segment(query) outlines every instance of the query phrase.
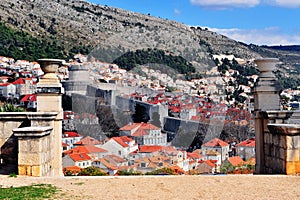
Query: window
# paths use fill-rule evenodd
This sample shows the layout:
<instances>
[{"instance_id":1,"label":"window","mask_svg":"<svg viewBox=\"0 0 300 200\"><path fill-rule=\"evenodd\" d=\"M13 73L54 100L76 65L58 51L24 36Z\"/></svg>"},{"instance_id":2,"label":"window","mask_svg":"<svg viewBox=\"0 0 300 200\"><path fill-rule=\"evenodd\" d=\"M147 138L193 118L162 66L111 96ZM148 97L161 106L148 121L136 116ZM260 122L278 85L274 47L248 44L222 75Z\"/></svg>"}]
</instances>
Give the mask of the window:
<instances>
[{"instance_id":1,"label":"window","mask_svg":"<svg viewBox=\"0 0 300 200\"><path fill-rule=\"evenodd\" d=\"M118 154L118 155L122 155L122 153L119 149Z\"/></svg>"},{"instance_id":2,"label":"window","mask_svg":"<svg viewBox=\"0 0 300 200\"><path fill-rule=\"evenodd\" d=\"M142 167L146 167L146 163L141 163L140 166Z\"/></svg>"}]
</instances>

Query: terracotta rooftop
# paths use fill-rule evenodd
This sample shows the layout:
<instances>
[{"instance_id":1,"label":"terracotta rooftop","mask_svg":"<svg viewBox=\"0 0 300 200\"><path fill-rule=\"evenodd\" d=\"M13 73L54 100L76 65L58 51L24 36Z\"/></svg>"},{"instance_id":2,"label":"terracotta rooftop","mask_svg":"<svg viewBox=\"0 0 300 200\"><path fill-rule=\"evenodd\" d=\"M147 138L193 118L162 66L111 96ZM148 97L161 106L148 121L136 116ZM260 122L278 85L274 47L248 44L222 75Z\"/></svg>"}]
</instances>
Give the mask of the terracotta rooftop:
<instances>
[{"instance_id":1,"label":"terracotta rooftop","mask_svg":"<svg viewBox=\"0 0 300 200\"><path fill-rule=\"evenodd\" d=\"M99 162L104 165L107 169L116 170L118 169L117 166L116 166L113 164L109 162L110 161L104 158L99 158L101 159L96 160L96 162Z\"/></svg>"},{"instance_id":2,"label":"terracotta rooftop","mask_svg":"<svg viewBox=\"0 0 300 200\"><path fill-rule=\"evenodd\" d=\"M203 164L204 163L211 167L215 167L215 163L214 165L215 161L210 160L207 160L203 161L205 160L201 160L197 163Z\"/></svg>"},{"instance_id":3,"label":"terracotta rooftop","mask_svg":"<svg viewBox=\"0 0 300 200\"><path fill-rule=\"evenodd\" d=\"M72 160L76 162L77 161L82 161L91 160L90 156L89 156L85 153L75 153L71 154L68 154Z\"/></svg>"},{"instance_id":4,"label":"terracotta rooftop","mask_svg":"<svg viewBox=\"0 0 300 200\"><path fill-rule=\"evenodd\" d=\"M202 157L203 157L203 156L197 153L192 153L188 152L187 155L189 157L193 158L194 159L198 159Z\"/></svg>"},{"instance_id":5,"label":"terracotta rooftop","mask_svg":"<svg viewBox=\"0 0 300 200\"><path fill-rule=\"evenodd\" d=\"M63 138L74 137L81 137L81 135L79 133L75 132L64 132L62 136Z\"/></svg>"},{"instance_id":6,"label":"terracotta rooftop","mask_svg":"<svg viewBox=\"0 0 300 200\"><path fill-rule=\"evenodd\" d=\"M128 147L129 145L125 142L124 141L121 137L113 137L109 140L113 140L119 144L123 147Z\"/></svg>"},{"instance_id":7,"label":"terracotta rooftop","mask_svg":"<svg viewBox=\"0 0 300 200\"><path fill-rule=\"evenodd\" d=\"M205 155L212 156L216 156L221 154L217 151L213 150L207 150L205 153Z\"/></svg>"},{"instance_id":8,"label":"terracotta rooftop","mask_svg":"<svg viewBox=\"0 0 300 200\"><path fill-rule=\"evenodd\" d=\"M119 129L120 131L124 130L122 131L130 130L130 131L136 128L140 128L146 130L160 130L160 128L150 123L145 123L141 122L143 123L131 123L124 126Z\"/></svg>"},{"instance_id":9,"label":"terracotta rooftop","mask_svg":"<svg viewBox=\"0 0 300 200\"><path fill-rule=\"evenodd\" d=\"M229 146L229 144L220 139L216 138L213 139L204 144L203 146L208 147L222 147Z\"/></svg>"},{"instance_id":10,"label":"terracotta rooftop","mask_svg":"<svg viewBox=\"0 0 300 200\"><path fill-rule=\"evenodd\" d=\"M81 168L77 166L67 166L69 167L64 167L64 170L68 170L74 172L80 172L81 170Z\"/></svg>"},{"instance_id":11,"label":"terracotta rooftop","mask_svg":"<svg viewBox=\"0 0 300 200\"><path fill-rule=\"evenodd\" d=\"M88 136L79 141L74 144L77 145L96 145L101 144L100 141L99 141L92 137Z\"/></svg>"},{"instance_id":12,"label":"terracotta rooftop","mask_svg":"<svg viewBox=\"0 0 300 200\"><path fill-rule=\"evenodd\" d=\"M65 147L69 146L69 145L63 142L62 141L62 146Z\"/></svg>"},{"instance_id":13,"label":"terracotta rooftop","mask_svg":"<svg viewBox=\"0 0 300 200\"><path fill-rule=\"evenodd\" d=\"M255 147L255 138L250 138L252 139L248 139L244 141L243 141L235 146L240 147Z\"/></svg>"},{"instance_id":14,"label":"terracotta rooftop","mask_svg":"<svg viewBox=\"0 0 300 200\"><path fill-rule=\"evenodd\" d=\"M144 145L140 147L139 152L144 153L150 153L159 151L163 149L163 146L150 146Z\"/></svg>"},{"instance_id":15,"label":"terracotta rooftop","mask_svg":"<svg viewBox=\"0 0 300 200\"><path fill-rule=\"evenodd\" d=\"M27 94L19 101L23 102L28 101L30 102L37 101L36 94Z\"/></svg>"},{"instance_id":16,"label":"terracotta rooftop","mask_svg":"<svg viewBox=\"0 0 300 200\"><path fill-rule=\"evenodd\" d=\"M237 156L233 156L235 157L229 157L228 160L233 166L238 166L243 164L244 162L241 157Z\"/></svg>"},{"instance_id":17,"label":"terracotta rooftop","mask_svg":"<svg viewBox=\"0 0 300 200\"><path fill-rule=\"evenodd\" d=\"M109 151L106 150L98 147L92 146L79 146L74 148L63 152L65 154L83 153L89 154L94 153L105 153Z\"/></svg>"}]
</instances>

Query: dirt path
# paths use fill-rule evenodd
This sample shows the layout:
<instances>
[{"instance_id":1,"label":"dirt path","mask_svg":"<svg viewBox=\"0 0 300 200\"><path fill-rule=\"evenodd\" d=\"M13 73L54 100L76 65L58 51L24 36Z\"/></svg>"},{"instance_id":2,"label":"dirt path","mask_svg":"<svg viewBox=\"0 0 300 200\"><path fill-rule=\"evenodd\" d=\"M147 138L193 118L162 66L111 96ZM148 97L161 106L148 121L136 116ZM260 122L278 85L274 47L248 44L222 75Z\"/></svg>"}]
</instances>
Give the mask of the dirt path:
<instances>
[{"instance_id":1,"label":"dirt path","mask_svg":"<svg viewBox=\"0 0 300 200\"><path fill-rule=\"evenodd\" d=\"M41 178L25 177L9 178L6 176L0 176L0 185L3 187L16 187L24 185L36 184L41 183L54 185L60 189L59 193L56 195L56 199L146 199L286 199L291 200L296 199L300 199L300 176L275 176L232 175L228 176L182 176L130 177L77 177L55 178Z\"/></svg>"}]
</instances>

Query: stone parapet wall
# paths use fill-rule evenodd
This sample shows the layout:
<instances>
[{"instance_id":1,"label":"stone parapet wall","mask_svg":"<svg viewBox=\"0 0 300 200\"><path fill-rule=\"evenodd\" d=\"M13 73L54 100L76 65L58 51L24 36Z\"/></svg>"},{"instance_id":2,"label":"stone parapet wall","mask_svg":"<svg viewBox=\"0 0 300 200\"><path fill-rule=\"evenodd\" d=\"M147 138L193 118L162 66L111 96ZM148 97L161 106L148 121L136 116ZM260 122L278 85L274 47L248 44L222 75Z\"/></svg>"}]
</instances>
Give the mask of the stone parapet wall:
<instances>
[{"instance_id":1,"label":"stone parapet wall","mask_svg":"<svg viewBox=\"0 0 300 200\"><path fill-rule=\"evenodd\" d=\"M300 122L299 112L287 111L265 111L256 113L256 121L257 127L262 127L257 129L256 143L256 153L258 164L258 168L257 173L272 174L295 174L300 173L300 129L298 130Z\"/></svg>"},{"instance_id":2,"label":"stone parapet wall","mask_svg":"<svg viewBox=\"0 0 300 200\"><path fill-rule=\"evenodd\" d=\"M263 112L259 112L257 116L257 124L261 124L262 127L261 132L262 132L261 137L260 144L256 144L262 148L258 152L257 156L260 155L260 162L261 166L260 173L271 174L295 174L300 173L300 144L300 132L295 131L291 134L286 131L288 130L282 127L289 127L288 131L293 130L297 130L297 124L290 124L290 122L299 123L300 120L298 112L288 111L265 111Z\"/></svg>"},{"instance_id":3,"label":"stone parapet wall","mask_svg":"<svg viewBox=\"0 0 300 200\"><path fill-rule=\"evenodd\" d=\"M56 149L53 142L55 137L54 130L51 135L49 131L44 135L38 134L34 132L41 132L47 127L54 127L55 125L56 118L58 114L57 112L7 112L5 113L0 113L0 143L1 147L0 158L1 156L0 173L3 174L18 173L24 175L40 176L43 175L53 175L52 171L53 167L59 158L55 158L54 153L48 153L51 151ZM25 126L29 134L25 135L20 135L20 130L23 131ZM58 174L59 173L56 168L54 174ZM35 130L40 129L39 131Z\"/></svg>"},{"instance_id":4,"label":"stone parapet wall","mask_svg":"<svg viewBox=\"0 0 300 200\"><path fill-rule=\"evenodd\" d=\"M267 124L270 131L269 133L265 132L265 144L264 142L265 150L264 148L265 154L265 169L267 173L299 174L300 172L300 125L294 124Z\"/></svg>"},{"instance_id":5,"label":"stone parapet wall","mask_svg":"<svg viewBox=\"0 0 300 200\"><path fill-rule=\"evenodd\" d=\"M14 133L18 138L18 175L37 176L50 176L53 174L52 169L53 171L52 163L55 158L53 153L54 145L53 140L50 134L53 128L51 127L28 127L24 128L13 129Z\"/></svg>"},{"instance_id":6,"label":"stone parapet wall","mask_svg":"<svg viewBox=\"0 0 300 200\"><path fill-rule=\"evenodd\" d=\"M285 136L281 135L273 134L265 131L264 136L264 146L265 164L264 168L265 173L270 174L285 174L286 170L285 159L286 161L287 143L287 139Z\"/></svg>"}]
</instances>

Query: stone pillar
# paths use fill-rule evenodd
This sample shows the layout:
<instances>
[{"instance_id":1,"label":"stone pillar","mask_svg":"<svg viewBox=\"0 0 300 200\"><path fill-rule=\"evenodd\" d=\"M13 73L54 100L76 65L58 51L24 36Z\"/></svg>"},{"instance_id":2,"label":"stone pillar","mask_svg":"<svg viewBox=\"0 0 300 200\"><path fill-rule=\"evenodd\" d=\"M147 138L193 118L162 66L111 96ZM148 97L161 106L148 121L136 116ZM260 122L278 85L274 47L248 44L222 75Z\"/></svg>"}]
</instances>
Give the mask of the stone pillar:
<instances>
[{"instance_id":1,"label":"stone pillar","mask_svg":"<svg viewBox=\"0 0 300 200\"><path fill-rule=\"evenodd\" d=\"M254 94L254 110L257 111L278 110L280 110L280 94L282 90L282 88L272 71L275 70L275 66L276 64L279 60L275 58L266 58L262 59L259 59L255 60L255 62L260 72L259 78L255 85L253 92Z\"/></svg>"},{"instance_id":2,"label":"stone pillar","mask_svg":"<svg viewBox=\"0 0 300 200\"><path fill-rule=\"evenodd\" d=\"M51 165L53 169L53 173L52 176L62 176L62 154L61 149L62 127L63 112L62 105L62 94L64 93L63 88L57 77L55 73L60 65L64 62L63 60L51 59L40 59L38 61L44 73L46 74L42 77L37 85L37 112L58 112L56 119L54 121L53 130L53 134L51 134L51 139L53 146L51 150L51 154L53 158Z\"/></svg>"},{"instance_id":3,"label":"stone pillar","mask_svg":"<svg viewBox=\"0 0 300 200\"><path fill-rule=\"evenodd\" d=\"M255 85L253 92L254 98L255 123L256 152L256 168L255 173L259 174L264 173L264 154L265 156L264 149L264 135L265 123L267 123L262 115L263 115L262 111L273 110L280 110L280 93L282 89L279 83L274 75L272 71L275 70L275 65L279 60L275 58L265 58L261 59L254 60L260 72L259 78Z\"/></svg>"},{"instance_id":4,"label":"stone pillar","mask_svg":"<svg viewBox=\"0 0 300 200\"><path fill-rule=\"evenodd\" d=\"M52 173L53 167L52 169L51 146L50 146L52 142L50 134L53 128L51 127L27 127L21 128L13 129L13 133L18 139L18 175L36 176L40 177L41 176L50 176Z\"/></svg>"}]
</instances>

